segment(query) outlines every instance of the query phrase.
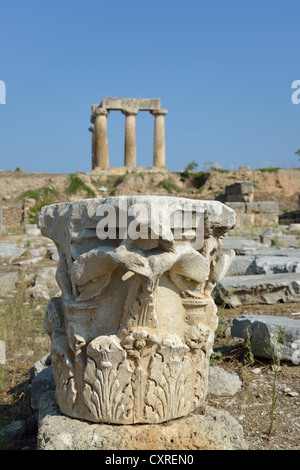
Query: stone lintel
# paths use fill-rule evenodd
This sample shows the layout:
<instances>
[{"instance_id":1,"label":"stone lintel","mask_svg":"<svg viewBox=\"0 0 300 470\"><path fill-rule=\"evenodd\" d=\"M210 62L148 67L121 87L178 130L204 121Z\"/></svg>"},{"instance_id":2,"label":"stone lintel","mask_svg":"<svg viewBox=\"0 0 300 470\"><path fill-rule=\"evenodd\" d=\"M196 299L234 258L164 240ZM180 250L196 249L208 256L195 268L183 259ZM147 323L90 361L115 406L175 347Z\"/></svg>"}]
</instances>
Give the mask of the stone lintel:
<instances>
[{"instance_id":1,"label":"stone lintel","mask_svg":"<svg viewBox=\"0 0 300 470\"><path fill-rule=\"evenodd\" d=\"M121 110L123 109L140 111L145 110L145 111L158 110L161 104L161 99L156 99L124 98L103 98L99 108L105 108L111 110Z\"/></svg>"}]
</instances>

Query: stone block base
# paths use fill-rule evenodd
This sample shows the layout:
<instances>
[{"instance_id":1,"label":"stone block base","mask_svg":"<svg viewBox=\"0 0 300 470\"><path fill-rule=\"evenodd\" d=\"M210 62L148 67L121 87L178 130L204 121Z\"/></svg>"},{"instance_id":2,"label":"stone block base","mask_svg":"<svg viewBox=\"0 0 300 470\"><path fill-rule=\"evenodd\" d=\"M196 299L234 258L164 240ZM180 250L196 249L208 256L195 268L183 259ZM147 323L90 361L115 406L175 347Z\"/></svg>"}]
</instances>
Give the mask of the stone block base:
<instances>
[{"instance_id":1,"label":"stone block base","mask_svg":"<svg viewBox=\"0 0 300 470\"><path fill-rule=\"evenodd\" d=\"M243 438L243 430L240 424L226 412L207 407L203 414L193 413L186 417L159 424L127 425L96 424L71 418L61 414L56 403L54 391L47 391L40 397L39 408L38 450L141 450L247 450L247 445Z\"/></svg>"}]
</instances>

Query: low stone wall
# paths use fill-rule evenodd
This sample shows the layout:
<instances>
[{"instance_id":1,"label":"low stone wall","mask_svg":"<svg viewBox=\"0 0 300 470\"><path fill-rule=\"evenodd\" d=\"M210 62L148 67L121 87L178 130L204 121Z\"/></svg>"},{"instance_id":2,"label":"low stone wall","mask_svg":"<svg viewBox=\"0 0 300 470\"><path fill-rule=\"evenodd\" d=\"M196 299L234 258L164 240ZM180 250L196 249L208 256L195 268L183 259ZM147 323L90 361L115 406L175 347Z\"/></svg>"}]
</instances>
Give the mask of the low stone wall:
<instances>
[{"instance_id":1,"label":"low stone wall","mask_svg":"<svg viewBox=\"0 0 300 470\"><path fill-rule=\"evenodd\" d=\"M235 210L237 214L237 223L235 228L267 227L271 227L279 223L279 206L277 202L251 202L247 203L239 202L226 202L225 204Z\"/></svg>"},{"instance_id":2,"label":"low stone wall","mask_svg":"<svg viewBox=\"0 0 300 470\"><path fill-rule=\"evenodd\" d=\"M29 214L30 208L34 206L36 202L34 199L29 198L24 201L22 205L0 206L0 232L4 228L16 228L24 226L29 223Z\"/></svg>"},{"instance_id":3,"label":"low stone wall","mask_svg":"<svg viewBox=\"0 0 300 470\"><path fill-rule=\"evenodd\" d=\"M22 206L7 206L1 208L2 215L0 223L0 230L4 227L20 227L24 222L24 207Z\"/></svg>"}]
</instances>

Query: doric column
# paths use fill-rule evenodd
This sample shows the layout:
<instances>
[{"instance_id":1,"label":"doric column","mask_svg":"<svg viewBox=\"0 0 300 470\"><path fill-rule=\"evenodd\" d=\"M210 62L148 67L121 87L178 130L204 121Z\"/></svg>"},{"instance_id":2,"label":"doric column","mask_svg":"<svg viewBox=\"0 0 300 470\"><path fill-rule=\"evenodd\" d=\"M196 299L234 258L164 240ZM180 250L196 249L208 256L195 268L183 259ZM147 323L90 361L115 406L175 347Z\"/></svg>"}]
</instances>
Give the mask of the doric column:
<instances>
[{"instance_id":1,"label":"doric column","mask_svg":"<svg viewBox=\"0 0 300 470\"><path fill-rule=\"evenodd\" d=\"M154 167L165 167L165 129L164 118L168 111L164 109L157 110L151 111L151 114L155 116L154 135L154 143L153 164Z\"/></svg>"},{"instance_id":2,"label":"doric column","mask_svg":"<svg viewBox=\"0 0 300 470\"><path fill-rule=\"evenodd\" d=\"M95 167L95 139L94 126L91 126L87 129L91 132L92 136L92 143L91 147L92 155L92 169L96 168Z\"/></svg>"},{"instance_id":3,"label":"doric column","mask_svg":"<svg viewBox=\"0 0 300 470\"><path fill-rule=\"evenodd\" d=\"M138 111L128 110L125 109L121 112L126 116L125 125L125 150L124 163L125 167L136 167L136 136L135 117Z\"/></svg>"},{"instance_id":4,"label":"doric column","mask_svg":"<svg viewBox=\"0 0 300 470\"><path fill-rule=\"evenodd\" d=\"M108 109L101 108L97 108L94 113L95 118L94 137L94 143L95 151L94 162L95 168L106 169L110 168L109 167L108 140L107 131L107 117L109 113Z\"/></svg>"}]
</instances>

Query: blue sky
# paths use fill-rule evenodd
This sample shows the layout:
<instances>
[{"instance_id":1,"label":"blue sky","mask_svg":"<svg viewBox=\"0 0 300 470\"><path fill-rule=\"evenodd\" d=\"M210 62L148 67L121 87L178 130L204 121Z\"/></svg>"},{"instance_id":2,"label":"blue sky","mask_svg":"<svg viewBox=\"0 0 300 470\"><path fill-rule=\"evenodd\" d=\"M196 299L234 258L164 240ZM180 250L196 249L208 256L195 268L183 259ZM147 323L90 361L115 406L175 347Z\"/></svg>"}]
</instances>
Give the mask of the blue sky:
<instances>
[{"instance_id":1,"label":"blue sky","mask_svg":"<svg viewBox=\"0 0 300 470\"><path fill-rule=\"evenodd\" d=\"M61 173L88 172L91 168L91 135L88 130L92 104L100 103L103 97L161 98L161 106L169 110L166 120L166 163L170 171L179 171L194 159L202 170L205 163L212 162L228 169L248 165L253 169L272 165L289 168L300 166L294 152L300 148L300 106L292 103L292 82L300 79L300 0L188 0L184 1L168 0L137 1L133 0L59 0L18 0L14 1L0 0L0 79L6 83L6 104L0 104L0 170L13 170L17 167L30 172ZM149 112L138 113L136 121L138 166L152 166L154 118ZM110 113L108 120L110 166L123 166L125 117L118 111Z\"/></svg>"}]
</instances>

